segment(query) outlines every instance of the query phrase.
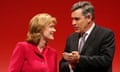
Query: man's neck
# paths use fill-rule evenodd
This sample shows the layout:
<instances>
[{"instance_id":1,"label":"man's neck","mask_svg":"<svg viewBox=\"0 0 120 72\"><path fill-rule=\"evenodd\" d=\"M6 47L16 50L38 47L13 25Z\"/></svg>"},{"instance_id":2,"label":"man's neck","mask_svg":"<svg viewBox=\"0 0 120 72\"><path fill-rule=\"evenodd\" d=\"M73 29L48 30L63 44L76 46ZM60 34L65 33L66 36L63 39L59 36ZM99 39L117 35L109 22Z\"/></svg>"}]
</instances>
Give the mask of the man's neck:
<instances>
[{"instance_id":1,"label":"man's neck","mask_svg":"<svg viewBox=\"0 0 120 72\"><path fill-rule=\"evenodd\" d=\"M83 32L86 32L90 29L94 22L92 20L88 25Z\"/></svg>"}]
</instances>

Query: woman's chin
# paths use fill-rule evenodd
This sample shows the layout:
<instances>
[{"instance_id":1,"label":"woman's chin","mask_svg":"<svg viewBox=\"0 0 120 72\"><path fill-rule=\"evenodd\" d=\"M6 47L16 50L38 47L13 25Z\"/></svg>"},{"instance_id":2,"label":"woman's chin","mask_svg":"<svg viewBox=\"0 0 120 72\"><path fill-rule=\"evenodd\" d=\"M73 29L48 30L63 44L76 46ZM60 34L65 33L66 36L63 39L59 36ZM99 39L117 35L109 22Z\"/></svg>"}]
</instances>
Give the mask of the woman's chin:
<instances>
[{"instance_id":1,"label":"woman's chin","mask_svg":"<svg viewBox=\"0 0 120 72\"><path fill-rule=\"evenodd\" d=\"M54 40L54 37L50 37L52 38L48 38L48 40Z\"/></svg>"}]
</instances>

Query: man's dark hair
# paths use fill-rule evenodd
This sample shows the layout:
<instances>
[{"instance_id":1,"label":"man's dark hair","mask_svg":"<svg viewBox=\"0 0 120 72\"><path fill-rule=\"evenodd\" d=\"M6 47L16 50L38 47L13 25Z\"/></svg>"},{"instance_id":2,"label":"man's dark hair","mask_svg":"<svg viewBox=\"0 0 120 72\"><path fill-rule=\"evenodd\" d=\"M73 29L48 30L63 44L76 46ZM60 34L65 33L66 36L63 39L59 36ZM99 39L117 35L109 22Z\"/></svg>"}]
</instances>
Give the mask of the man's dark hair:
<instances>
[{"instance_id":1,"label":"man's dark hair","mask_svg":"<svg viewBox=\"0 0 120 72\"><path fill-rule=\"evenodd\" d=\"M82 9L84 17L85 16L87 16L89 12L92 16L92 21L95 17L94 16L94 8L92 4L90 2L86 1L80 1L74 4L73 5L71 11L72 9L72 12L78 9Z\"/></svg>"}]
</instances>

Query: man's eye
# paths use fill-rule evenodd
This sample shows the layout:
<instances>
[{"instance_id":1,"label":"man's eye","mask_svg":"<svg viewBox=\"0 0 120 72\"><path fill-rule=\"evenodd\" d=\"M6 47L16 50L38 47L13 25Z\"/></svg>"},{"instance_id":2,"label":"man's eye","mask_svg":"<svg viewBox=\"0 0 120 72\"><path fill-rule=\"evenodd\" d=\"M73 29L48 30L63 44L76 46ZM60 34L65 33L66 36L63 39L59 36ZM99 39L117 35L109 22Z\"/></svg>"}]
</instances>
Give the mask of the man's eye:
<instances>
[{"instance_id":1,"label":"man's eye","mask_svg":"<svg viewBox=\"0 0 120 72\"><path fill-rule=\"evenodd\" d=\"M74 20L79 20L79 18L74 18Z\"/></svg>"}]
</instances>

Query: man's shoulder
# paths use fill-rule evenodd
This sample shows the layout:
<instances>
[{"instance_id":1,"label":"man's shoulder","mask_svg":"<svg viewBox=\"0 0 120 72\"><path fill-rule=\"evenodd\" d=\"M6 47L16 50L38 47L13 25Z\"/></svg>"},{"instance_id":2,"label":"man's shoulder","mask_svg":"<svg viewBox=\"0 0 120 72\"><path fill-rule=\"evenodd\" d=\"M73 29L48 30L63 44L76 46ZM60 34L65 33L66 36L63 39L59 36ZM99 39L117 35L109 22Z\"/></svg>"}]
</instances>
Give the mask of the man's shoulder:
<instances>
[{"instance_id":1,"label":"man's shoulder","mask_svg":"<svg viewBox=\"0 0 120 72\"><path fill-rule=\"evenodd\" d=\"M74 38L78 38L79 37L79 33L74 32L72 33L68 36L68 39Z\"/></svg>"},{"instance_id":2,"label":"man's shoulder","mask_svg":"<svg viewBox=\"0 0 120 72\"><path fill-rule=\"evenodd\" d=\"M113 31L109 28L104 27L96 25L96 29L102 33L106 33L111 32L113 33Z\"/></svg>"}]
</instances>

